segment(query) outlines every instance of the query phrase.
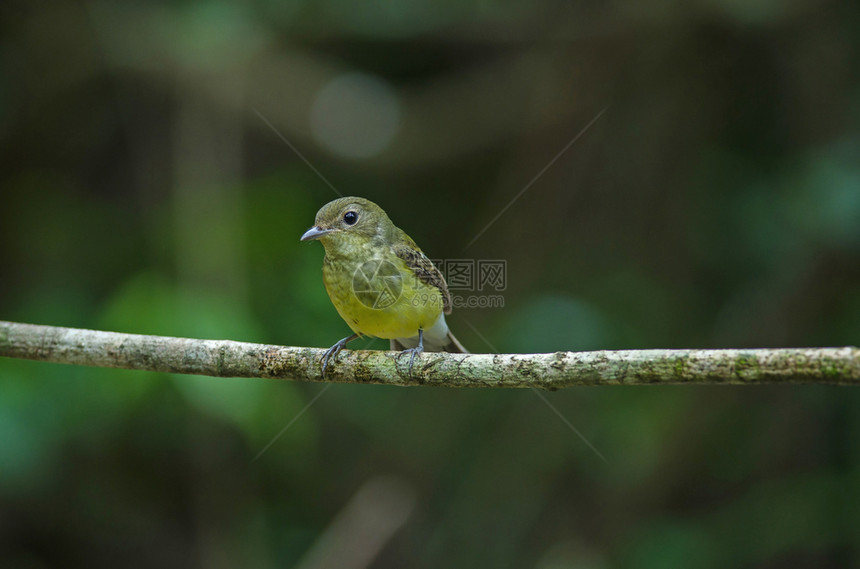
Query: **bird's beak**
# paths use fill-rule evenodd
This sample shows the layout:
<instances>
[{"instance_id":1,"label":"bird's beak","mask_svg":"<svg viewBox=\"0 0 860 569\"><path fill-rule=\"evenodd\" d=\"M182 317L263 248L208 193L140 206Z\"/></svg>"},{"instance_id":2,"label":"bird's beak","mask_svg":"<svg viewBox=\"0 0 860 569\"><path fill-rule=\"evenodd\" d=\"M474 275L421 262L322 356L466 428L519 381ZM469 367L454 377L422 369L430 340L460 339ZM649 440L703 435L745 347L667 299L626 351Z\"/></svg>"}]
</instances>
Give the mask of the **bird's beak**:
<instances>
[{"instance_id":1,"label":"bird's beak","mask_svg":"<svg viewBox=\"0 0 860 569\"><path fill-rule=\"evenodd\" d=\"M315 240L320 238L332 232L334 229L323 229L317 226L314 226L309 229L301 236L300 241L304 241Z\"/></svg>"}]
</instances>

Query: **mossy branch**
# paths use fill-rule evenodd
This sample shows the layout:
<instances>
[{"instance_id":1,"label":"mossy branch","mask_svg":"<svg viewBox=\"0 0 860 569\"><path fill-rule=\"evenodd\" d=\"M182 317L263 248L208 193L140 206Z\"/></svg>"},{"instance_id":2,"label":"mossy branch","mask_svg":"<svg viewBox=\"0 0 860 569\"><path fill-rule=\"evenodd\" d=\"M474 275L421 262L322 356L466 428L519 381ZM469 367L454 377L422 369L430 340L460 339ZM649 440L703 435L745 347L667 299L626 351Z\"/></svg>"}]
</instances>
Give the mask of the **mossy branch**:
<instances>
[{"instance_id":1,"label":"mossy branch","mask_svg":"<svg viewBox=\"0 0 860 569\"><path fill-rule=\"evenodd\" d=\"M397 385L428 385L452 387L533 387L553 390L573 386L657 384L751 384L794 383L860 385L860 350L854 347L828 348L690 350L636 350L526 354L470 354L425 353L417 358L411 376L407 369L408 358L399 358L396 352L370 351L344 351L322 380L320 361L325 349L267 345L221 340L205 340L130 334L17 323L0 321L0 356L69 364L224 377L269 378L303 381Z\"/></svg>"}]
</instances>

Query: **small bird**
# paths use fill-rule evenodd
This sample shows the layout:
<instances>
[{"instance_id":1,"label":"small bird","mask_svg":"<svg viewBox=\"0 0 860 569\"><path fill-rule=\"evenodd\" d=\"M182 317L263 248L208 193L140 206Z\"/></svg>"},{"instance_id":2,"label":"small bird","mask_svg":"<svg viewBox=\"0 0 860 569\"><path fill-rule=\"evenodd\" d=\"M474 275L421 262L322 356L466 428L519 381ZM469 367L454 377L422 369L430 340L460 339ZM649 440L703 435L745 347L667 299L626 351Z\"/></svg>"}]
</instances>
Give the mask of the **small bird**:
<instances>
[{"instance_id":1,"label":"small bird","mask_svg":"<svg viewBox=\"0 0 860 569\"><path fill-rule=\"evenodd\" d=\"M333 345L323 357L322 372L323 378L330 359L335 359L348 342L361 336L371 336L390 340L391 349L410 355L409 368L410 374L416 355L426 351L444 351L456 353L469 353L450 332L444 317L451 312L452 302L445 278L409 236L393 224L383 209L369 200L358 197L344 197L327 203L317 212L314 225L301 236L301 241L319 240L324 247L323 280L329 296L336 309L354 333Z\"/></svg>"}]
</instances>

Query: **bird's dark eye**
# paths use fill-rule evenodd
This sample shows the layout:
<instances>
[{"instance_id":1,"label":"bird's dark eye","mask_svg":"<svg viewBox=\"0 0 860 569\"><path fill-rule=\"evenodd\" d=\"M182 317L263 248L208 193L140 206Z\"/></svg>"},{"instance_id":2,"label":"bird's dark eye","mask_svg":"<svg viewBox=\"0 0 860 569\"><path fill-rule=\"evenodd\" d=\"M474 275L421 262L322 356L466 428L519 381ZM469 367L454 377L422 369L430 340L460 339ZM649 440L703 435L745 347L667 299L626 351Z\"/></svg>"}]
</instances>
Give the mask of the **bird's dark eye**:
<instances>
[{"instance_id":1,"label":"bird's dark eye","mask_svg":"<svg viewBox=\"0 0 860 569\"><path fill-rule=\"evenodd\" d=\"M343 221L348 225L353 225L357 222L358 218L358 213L354 211L347 211L343 216Z\"/></svg>"}]
</instances>

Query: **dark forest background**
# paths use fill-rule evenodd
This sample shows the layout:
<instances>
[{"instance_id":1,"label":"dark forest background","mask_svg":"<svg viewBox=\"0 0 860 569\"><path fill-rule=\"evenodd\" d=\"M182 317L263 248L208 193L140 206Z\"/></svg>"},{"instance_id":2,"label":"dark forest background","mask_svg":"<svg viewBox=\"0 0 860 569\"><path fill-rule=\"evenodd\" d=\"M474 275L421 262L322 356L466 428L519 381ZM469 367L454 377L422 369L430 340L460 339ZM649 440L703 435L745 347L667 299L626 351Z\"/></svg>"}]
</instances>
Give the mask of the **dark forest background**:
<instances>
[{"instance_id":1,"label":"dark forest background","mask_svg":"<svg viewBox=\"0 0 860 569\"><path fill-rule=\"evenodd\" d=\"M503 307L457 309L447 320L461 341L476 352L857 345L860 334L860 5L849 1L479 2L146 2L5 2L0 9L0 319L130 332L326 347L347 334L321 283L322 247L297 241L320 207L340 193L373 199L435 259L506 261L505 290L463 290L463 296L502 295ZM606 458L605 463L532 392L305 384L176 376L1 360L0 365L0 555L4 567L492 567L497 568L844 567L860 565L860 391L812 386L662 387L571 389L545 396Z\"/></svg>"}]
</instances>

